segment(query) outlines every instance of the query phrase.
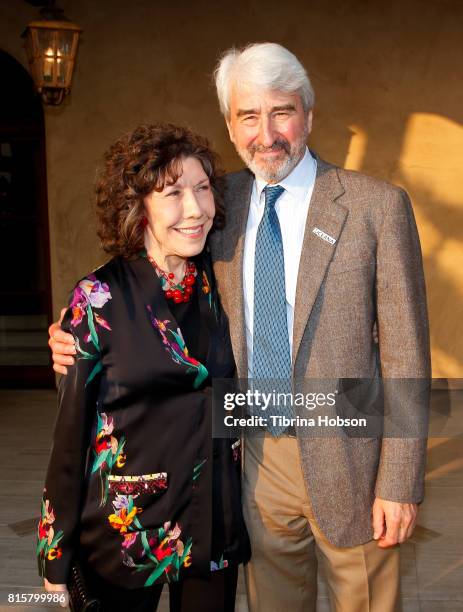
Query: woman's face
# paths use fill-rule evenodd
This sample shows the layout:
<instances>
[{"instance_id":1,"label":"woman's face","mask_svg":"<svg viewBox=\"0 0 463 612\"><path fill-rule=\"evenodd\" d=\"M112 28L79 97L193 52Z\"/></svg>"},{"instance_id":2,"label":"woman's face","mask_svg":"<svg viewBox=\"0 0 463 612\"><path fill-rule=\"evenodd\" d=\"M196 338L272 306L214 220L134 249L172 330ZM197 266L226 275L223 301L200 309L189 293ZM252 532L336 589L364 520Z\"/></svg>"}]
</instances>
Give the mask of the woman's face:
<instances>
[{"instance_id":1,"label":"woman's face","mask_svg":"<svg viewBox=\"0 0 463 612\"><path fill-rule=\"evenodd\" d=\"M193 157L182 158L182 172L175 184L165 186L161 192L153 191L144 199L147 220L148 224L145 234L145 245L149 251L161 258L172 256L188 258L198 254L203 250L206 238L212 226L215 210L214 198L209 179L200 161Z\"/></svg>"}]
</instances>

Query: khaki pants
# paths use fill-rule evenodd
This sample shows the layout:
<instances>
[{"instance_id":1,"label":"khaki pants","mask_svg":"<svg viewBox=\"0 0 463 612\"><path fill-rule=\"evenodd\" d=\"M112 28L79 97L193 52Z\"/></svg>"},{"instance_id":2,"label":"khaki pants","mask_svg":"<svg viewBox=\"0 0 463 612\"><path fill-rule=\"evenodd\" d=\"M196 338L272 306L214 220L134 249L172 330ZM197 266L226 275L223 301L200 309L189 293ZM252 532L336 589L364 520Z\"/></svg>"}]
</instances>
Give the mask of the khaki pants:
<instances>
[{"instance_id":1,"label":"khaki pants","mask_svg":"<svg viewBox=\"0 0 463 612\"><path fill-rule=\"evenodd\" d=\"M313 516L302 473L296 438L276 438L266 437L245 440L243 495L244 514L251 541L252 558L245 569L249 608L251 612L311 612L316 610L317 588L317 563L316 550L323 567L328 586L331 610L338 612L396 612L400 610L399 595L399 547L380 549L374 540L352 548L338 548L329 543L318 528Z\"/></svg>"}]
</instances>

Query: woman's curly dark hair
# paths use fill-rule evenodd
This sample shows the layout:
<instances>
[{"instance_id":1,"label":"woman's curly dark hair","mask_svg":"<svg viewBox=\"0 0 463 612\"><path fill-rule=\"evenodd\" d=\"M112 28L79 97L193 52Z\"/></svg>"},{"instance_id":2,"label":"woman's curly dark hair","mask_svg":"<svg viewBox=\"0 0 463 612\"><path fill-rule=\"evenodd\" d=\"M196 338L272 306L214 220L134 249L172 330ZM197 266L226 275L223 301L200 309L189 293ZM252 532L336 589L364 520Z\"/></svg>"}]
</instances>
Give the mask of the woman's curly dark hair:
<instances>
[{"instance_id":1,"label":"woman's curly dark hair","mask_svg":"<svg viewBox=\"0 0 463 612\"><path fill-rule=\"evenodd\" d=\"M145 215L144 198L153 191L162 191L166 183L175 183L182 172L182 158L193 157L199 161L210 180L216 207L214 227L222 227L224 222L224 210L220 184L220 179L223 174L217 154L213 152L206 138L194 133L190 129L169 124L141 125L131 133L122 137L113 144L104 156L105 163L96 185L96 207L98 223L98 233L104 250L113 255L121 255L126 258L134 258L144 247L144 229L143 220Z\"/></svg>"}]
</instances>

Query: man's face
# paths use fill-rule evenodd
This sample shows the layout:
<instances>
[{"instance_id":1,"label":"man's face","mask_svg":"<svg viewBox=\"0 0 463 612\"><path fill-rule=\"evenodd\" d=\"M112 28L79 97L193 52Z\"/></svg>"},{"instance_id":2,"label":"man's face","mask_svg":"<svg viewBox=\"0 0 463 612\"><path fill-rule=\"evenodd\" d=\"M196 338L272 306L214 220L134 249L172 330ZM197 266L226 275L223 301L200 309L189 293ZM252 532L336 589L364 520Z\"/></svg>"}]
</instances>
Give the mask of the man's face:
<instances>
[{"instance_id":1,"label":"man's face","mask_svg":"<svg viewBox=\"0 0 463 612\"><path fill-rule=\"evenodd\" d=\"M243 86L238 89L233 87L230 102L230 116L227 122L230 138L238 153L245 163L256 176L270 183L276 183L284 179L303 157L307 138L311 130L312 122L312 112L305 112L299 95L285 93L278 90L261 90L253 86Z\"/></svg>"}]
</instances>

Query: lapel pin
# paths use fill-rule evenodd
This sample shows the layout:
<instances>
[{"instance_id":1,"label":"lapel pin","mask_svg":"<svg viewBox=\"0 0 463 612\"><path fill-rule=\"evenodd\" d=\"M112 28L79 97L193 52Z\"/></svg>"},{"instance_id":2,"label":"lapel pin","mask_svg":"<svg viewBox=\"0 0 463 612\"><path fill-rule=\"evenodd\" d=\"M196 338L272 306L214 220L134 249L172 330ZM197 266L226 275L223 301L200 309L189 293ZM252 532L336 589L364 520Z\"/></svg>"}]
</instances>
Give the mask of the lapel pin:
<instances>
[{"instance_id":1,"label":"lapel pin","mask_svg":"<svg viewBox=\"0 0 463 612\"><path fill-rule=\"evenodd\" d=\"M327 234L318 228L316 226L313 230L313 233L323 240L333 245L336 243L336 239Z\"/></svg>"}]
</instances>

